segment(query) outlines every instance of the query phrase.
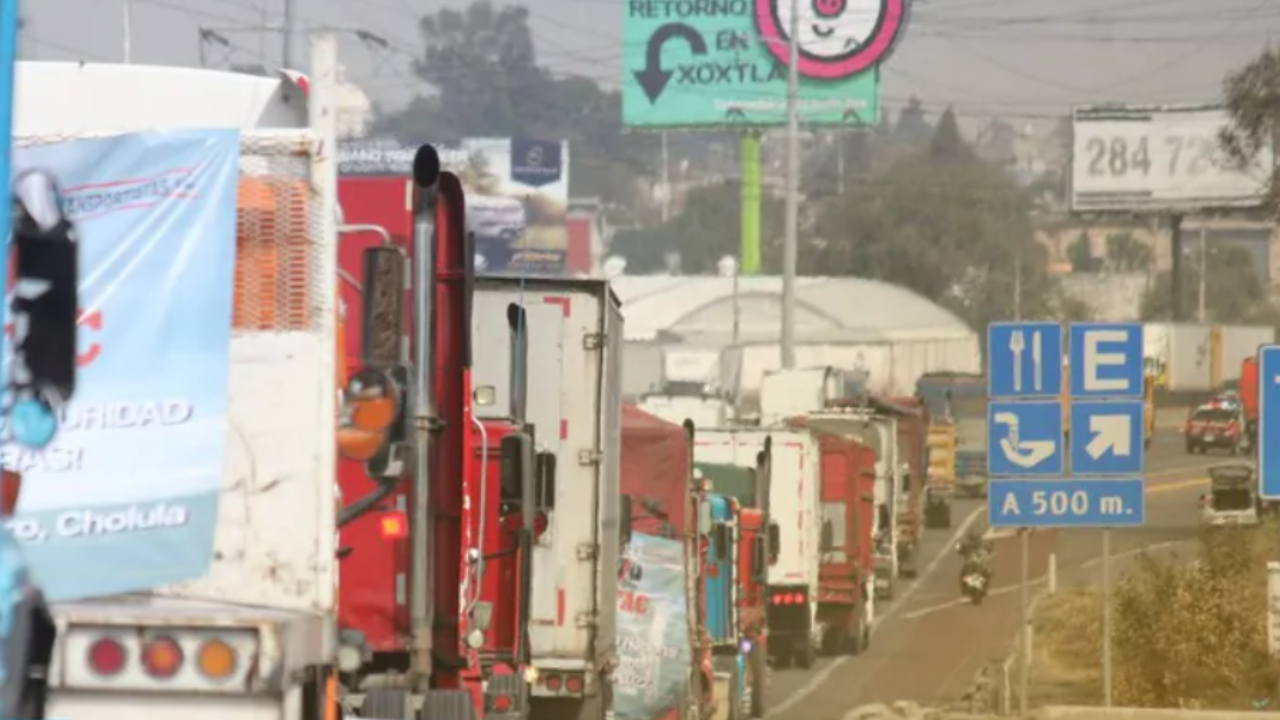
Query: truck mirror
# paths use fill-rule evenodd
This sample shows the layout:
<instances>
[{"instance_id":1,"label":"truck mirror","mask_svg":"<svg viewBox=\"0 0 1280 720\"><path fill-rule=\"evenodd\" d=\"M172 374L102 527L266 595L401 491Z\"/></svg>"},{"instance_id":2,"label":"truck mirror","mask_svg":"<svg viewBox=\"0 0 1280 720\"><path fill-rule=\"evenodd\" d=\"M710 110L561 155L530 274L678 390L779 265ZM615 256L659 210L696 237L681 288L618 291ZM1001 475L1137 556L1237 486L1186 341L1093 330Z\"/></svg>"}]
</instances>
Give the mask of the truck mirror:
<instances>
[{"instance_id":1,"label":"truck mirror","mask_svg":"<svg viewBox=\"0 0 1280 720\"><path fill-rule=\"evenodd\" d=\"M19 175L14 184L16 194L13 218L14 278L12 307L13 349L14 363L9 374L14 406L26 406L42 416L40 422L11 424L16 441L32 447L42 447L52 440L56 426L54 415L60 405L72 398L76 383L77 321L79 301L78 244L74 226L64 213L65 205L60 187L52 176L42 171L27 171Z\"/></svg>"},{"instance_id":2,"label":"truck mirror","mask_svg":"<svg viewBox=\"0 0 1280 720\"><path fill-rule=\"evenodd\" d=\"M535 463L532 438L523 433L514 433L502 438L500 449L500 483L502 499L506 501L517 501L521 503L525 528L531 530L534 524L535 476Z\"/></svg>"},{"instance_id":3,"label":"truck mirror","mask_svg":"<svg viewBox=\"0 0 1280 720\"><path fill-rule=\"evenodd\" d=\"M768 550L769 562L772 563L776 561L780 553L780 528L776 522L770 522L768 528Z\"/></svg>"},{"instance_id":4,"label":"truck mirror","mask_svg":"<svg viewBox=\"0 0 1280 720\"><path fill-rule=\"evenodd\" d=\"M769 563L767 549L767 538L761 535L757 535L753 540L752 547L752 568L754 581L759 584L764 584L767 579L767 569Z\"/></svg>"},{"instance_id":5,"label":"truck mirror","mask_svg":"<svg viewBox=\"0 0 1280 720\"><path fill-rule=\"evenodd\" d=\"M400 391L390 373L383 370L366 368L357 372L343 389L336 437L339 454L346 459L362 462L370 461L380 452L391 438L392 428L400 416L402 405Z\"/></svg>"},{"instance_id":6,"label":"truck mirror","mask_svg":"<svg viewBox=\"0 0 1280 720\"><path fill-rule=\"evenodd\" d=\"M361 360L364 365L372 367L386 367L399 364L404 356L403 304L408 274L408 261L404 251L394 246L379 245L367 248L363 253L364 273L362 298L363 316Z\"/></svg>"},{"instance_id":7,"label":"truck mirror","mask_svg":"<svg viewBox=\"0 0 1280 720\"><path fill-rule=\"evenodd\" d=\"M50 668L57 630L44 599L38 591L28 587L17 597L4 599L9 604L12 620L5 636L0 637L5 645L7 674L0 681L0 713L9 718L44 718Z\"/></svg>"},{"instance_id":8,"label":"truck mirror","mask_svg":"<svg viewBox=\"0 0 1280 720\"><path fill-rule=\"evenodd\" d=\"M820 532L820 553L830 553L834 548L834 529L831 520L824 520Z\"/></svg>"},{"instance_id":9,"label":"truck mirror","mask_svg":"<svg viewBox=\"0 0 1280 720\"><path fill-rule=\"evenodd\" d=\"M619 534L619 541L621 546L625 546L629 543L632 536L632 500L630 496L623 494L620 499L620 504L619 523L620 527Z\"/></svg>"},{"instance_id":10,"label":"truck mirror","mask_svg":"<svg viewBox=\"0 0 1280 720\"><path fill-rule=\"evenodd\" d=\"M706 536L711 532L712 526L712 517L710 504L704 500L698 503L698 536Z\"/></svg>"},{"instance_id":11,"label":"truck mirror","mask_svg":"<svg viewBox=\"0 0 1280 720\"><path fill-rule=\"evenodd\" d=\"M723 562L727 560L729 555L729 547L731 540L731 534L728 526L724 523L716 523L712 529L711 537L711 541L713 545L714 557L717 562Z\"/></svg>"},{"instance_id":12,"label":"truck mirror","mask_svg":"<svg viewBox=\"0 0 1280 720\"><path fill-rule=\"evenodd\" d=\"M556 457L554 453L547 451L537 453L537 486L536 495L538 509L553 510L555 506L556 494Z\"/></svg>"}]
</instances>

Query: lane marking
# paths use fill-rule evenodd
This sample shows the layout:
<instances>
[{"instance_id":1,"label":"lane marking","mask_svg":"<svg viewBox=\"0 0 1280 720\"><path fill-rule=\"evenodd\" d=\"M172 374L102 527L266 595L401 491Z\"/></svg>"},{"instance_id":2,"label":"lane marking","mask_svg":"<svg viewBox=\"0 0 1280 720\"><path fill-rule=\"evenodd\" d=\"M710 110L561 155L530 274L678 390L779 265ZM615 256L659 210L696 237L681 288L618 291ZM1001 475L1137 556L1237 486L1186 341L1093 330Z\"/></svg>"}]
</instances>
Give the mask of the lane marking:
<instances>
[{"instance_id":1,"label":"lane marking","mask_svg":"<svg viewBox=\"0 0 1280 720\"><path fill-rule=\"evenodd\" d=\"M896 618L906 603L924 583L925 579L932 576L960 539L985 511L987 507L983 505L974 509L952 536L947 540L937 554L887 612L876 620L871 631L873 637L883 623ZM788 697L766 713L765 718L773 718L787 711L818 690L834 673L837 669L850 660L850 656L842 656L834 659ZM1207 478L1177 481L1146 486L1147 494L1157 494L1207 484ZM1207 468L1218 463L1208 462L1166 469L1145 475L1147 479ZM842 720L855 720L854 708Z\"/></svg>"},{"instance_id":2,"label":"lane marking","mask_svg":"<svg viewBox=\"0 0 1280 720\"><path fill-rule=\"evenodd\" d=\"M872 638L882 625L895 617L910 599L924 583L925 579L933 575L944 560L949 557L955 545L986 510L985 505L980 505L971 512L943 545L936 555L900 596L894 600L888 611L874 621L871 630ZM772 718L785 712L819 689L837 669L850 660L850 656L841 656L834 659L810 678L805 684L798 688L788 697L766 713L765 718Z\"/></svg>"},{"instance_id":3,"label":"lane marking","mask_svg":"<svg viewBox=\"0 0 1280 720\"><path fill-rule=\"evenodd\" d=\"M902 620L914 620L946 609L969 605L969 600L958 598L917 610L902 616ZM1193 541L1187 540L1168 541L1149 545L1112 555L1111 562L1139 555L1146 552L1151 552L1170 548ZM988 597L1004 595L1021 589L1021 583L1001 587L988 593ZM1102 557L1096 557L1075 566L1074 570L1084 570L1102 563ZM1048 575L1043 575L1028 582L1028 586L1032 587L1047 583Z\"/></svg>"}]
</instances>

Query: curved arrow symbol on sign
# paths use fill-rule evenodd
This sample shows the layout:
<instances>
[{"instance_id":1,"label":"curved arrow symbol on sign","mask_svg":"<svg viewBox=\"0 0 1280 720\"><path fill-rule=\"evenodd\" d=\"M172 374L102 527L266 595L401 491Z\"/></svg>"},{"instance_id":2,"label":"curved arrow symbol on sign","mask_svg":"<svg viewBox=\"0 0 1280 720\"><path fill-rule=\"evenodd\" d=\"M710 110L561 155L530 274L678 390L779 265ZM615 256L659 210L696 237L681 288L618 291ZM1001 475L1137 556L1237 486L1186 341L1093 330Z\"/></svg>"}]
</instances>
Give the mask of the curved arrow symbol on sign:
<instances>
[{"instance_id":1,"label":"curved arrow symbol on sign","mask_svg":"<svg viewBox=\"0 0 1280 720\"><path fill-rule=\"evenodd\" d=\"M655 103L665 89L674 72L662 69L661 62L662 47L669 39L680 37L687 41L694 55L705 55L707 51L705 40L697 30L688 24L680 23L669 23L658 28L649 38L646 51L646 64L644 68L633 73L651 103Z\"/></svg>"}]
</instances>

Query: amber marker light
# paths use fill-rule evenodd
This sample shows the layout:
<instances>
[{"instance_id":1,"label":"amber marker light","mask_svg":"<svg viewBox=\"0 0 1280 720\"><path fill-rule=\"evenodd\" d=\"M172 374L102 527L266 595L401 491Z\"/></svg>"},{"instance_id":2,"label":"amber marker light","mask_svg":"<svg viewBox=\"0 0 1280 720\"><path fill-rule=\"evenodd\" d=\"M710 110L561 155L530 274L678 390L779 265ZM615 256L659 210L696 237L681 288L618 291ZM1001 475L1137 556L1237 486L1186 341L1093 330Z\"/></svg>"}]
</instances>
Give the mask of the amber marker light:
<instances>
[{"instance_id":1,"label":"amber marker light","mask_svg":"<svg viewBox=\"0 0 1280 720\"><path fill-rule=\"evenodd\" d=\"M233 675L237 667L237 656L235 651L229 644L217 639L205 641L199 648L197 656L197 666L201 673L214 680L221 680Z\"/></svg>"}]
</instances>

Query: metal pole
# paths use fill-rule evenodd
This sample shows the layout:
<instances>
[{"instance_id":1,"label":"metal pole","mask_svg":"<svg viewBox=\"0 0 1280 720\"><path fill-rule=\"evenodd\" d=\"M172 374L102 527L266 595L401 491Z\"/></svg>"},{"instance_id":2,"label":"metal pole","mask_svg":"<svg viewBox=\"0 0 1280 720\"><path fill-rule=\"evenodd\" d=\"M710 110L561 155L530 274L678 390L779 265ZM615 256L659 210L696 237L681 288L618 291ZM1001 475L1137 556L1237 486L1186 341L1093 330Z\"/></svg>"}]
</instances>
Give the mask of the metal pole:
<instances>
[{"instance_id":1,"label":"metal pole","mask_svg":"<svg viewBox=\"0 0 1280 720\"><path fill-rule=\"evenodd\" d=\"M660 133L661 139L661 172L660 176L663 195L661 199L661 219L664 223L668 221L670 214L671 191L669 173L669 164L668 135L665 130Z\"/></svg>"},{"instance_id":2,"label":"metal pole","mask_svg":"<svg viewBox=\"0 0 1280 720\"><path fill-rule=\"evenodd\" d=\"M1102 574L1103 602L1102 639L1103 644L1102 653L1102 667L1104 690L1104 707L1112 707L1112 627L1111 574L1110 570L1111 552L1111 529L1103 529L1102 542Z\"/></svg>"},{"instance_id":3,"label":"metal pole","mask_svg":"<svg viewBox=\"0 0 1280 720\"><path fill-rule=\"evenodd\" d=\"M296 0L284 0L283 7L282 52L283 67L292 70L301 70L299 66L294 63L294 42L296 34L297 15Z\"/></svg>"},{"instance_id":4,"label":"metal pole","mask_svg":"<svg viewBox=\"0 0 1280 720\"><path fill-rule=\"evenodd\" d=\"M132 56L132 0L123 0L123 64L131 64Z\"/></svg>"},{"instance_id":5,"label":"metal pole","mask_svg":"<svg viewBox=\"0 0 1280 720\"><path fill-rule=\"evenodd\" d=\"M1207 272L1207 226L1206 219L1203 215L1200 219L1199 238L1199 284L1198 307L1198 322L1206 323L1206 294Z\"/></svg>"},{"instance_id":6,"label":"metal pole","mask_svg":"<svg viewBox=\"0 0 1280 720\"><path fill-rule=\"evenodd\" d=\"M1014 257L1015 264L1014 273L1013 304L1014 320L1022 320L1022 274L1021 270L1022 258L1021 246L1017 245L1015 250Z\"/></svg>"},{"instance_id":7,"label":"metal pole","mask_svg":"<svg viewBox=\"0 0 1280 720\"><path fill-rule=\"evenodd\" d=\"M1020 533L1020 572L1021 576L1020 591L1021 618L1019 680L1019 711L1021 716L1027 717L1029 701L1030 649L1030 619L1029 574L1030 530L1024 528Z\"/></svg>"},{"instance_id":8,"label":"metal pole","mask_svg":"<svg viewBox=\"0 0 1280 720\"><path fill-rule=\"evenodd\" d=\"M799 0L790 0L791 10L791 19L788 37L789 42L788 81L786 100L787 120L785 226L782 265L782 304L780 342L782 368L789 369L795 367L795 281L798 247L798 212L799 128L798 107L799 73L798 69L799 55L798 41L800 8Z\"/></svg>"},{"instance_id":9,"label":"metal pole","mask_svg":"<svg viewBox=\"0 0 1280 720\"><path fill-rule=\"evenodd\" d=\"M845 190L845 163L844 165L845 146L844 135L837 130L836 135L837 171L837 195L843 197Z\"/></svg>"}]
</instances>

